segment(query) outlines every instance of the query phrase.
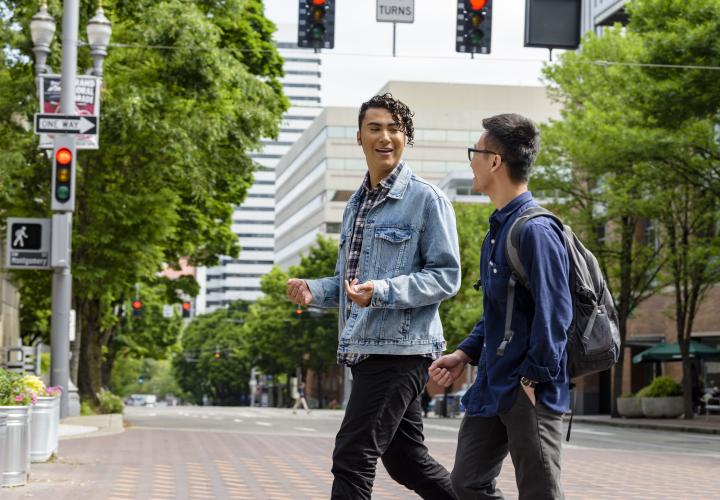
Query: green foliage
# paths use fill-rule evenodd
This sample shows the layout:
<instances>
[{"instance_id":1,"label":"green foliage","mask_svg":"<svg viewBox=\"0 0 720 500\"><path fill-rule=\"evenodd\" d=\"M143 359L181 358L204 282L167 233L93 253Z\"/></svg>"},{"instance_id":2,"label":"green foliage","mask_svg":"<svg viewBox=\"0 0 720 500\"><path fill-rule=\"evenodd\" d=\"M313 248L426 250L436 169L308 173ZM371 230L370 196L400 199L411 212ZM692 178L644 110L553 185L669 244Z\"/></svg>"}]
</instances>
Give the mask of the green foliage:
<instances>
[{"instance_id":1,"label":"green foliage","mask_svg":"<svg viewBox=\"0 0 720 500\"><path fill-rule=\"evenodd\" d=\"M87 400L82 400L81 402L80 411L80 415L83 416L87 416L96 415L97 413L91 401Z\"/></svg>"},{"instance_id":2,"label":"green foliage","mask_svg":"<svg viewBox=\"0 0 720 500\"><path fill-rule=\"evenodd\" d=\"M482 291L477 291L472 287L479 277L480 253L483 240L489 228L489 217L493 210L492 205L455 203L454 207L456 218L461 260L461 286L459 292L454 298L444 301L440 307L440 314L443 327L444 335L448 343L448 350L453 351L467 336L477 322L481 319L483 310L482 301Z\"/></svg>"},{"instance_id":3,"label":"green foliage","mask_svg":"<svg viewBox=\"0 0 720 500\"><path fill-rule=\"evenodd\" d=\"M103 1L103 6L113 25L112 44L105 62L99 150L79 152L73 235L73 291L82 341L95 343L94 349L82 349L80 365L92 373L85 395L94 395L100 384L98 357L111 340L118 325L112 308L128 299L134 283L151 281L164 263L174 263L187 256L191 264L214 265L220 255L238 255L237 237L230 229L233 208L244 200L255 167L247 152L260 147L260 138L276 136L281 116L288 104L278 79L282 74L282 62L272 41L273 24L263 17L262 0L164 0ZM47 156L36 148L37 138L27 127L37 109L32 63L33 57L28 23L38 3L0 0L0 144L4 158L0 170L0 220L8 216L47 216L50 175ZM49 327L49 272L23 271L14 274L21 287L23 336L27 339L47 338ZM149 344L156 332L149 328L126 342L134 351L159 351L171 340L165 335L156 349ZM80 33L94 12L96 3L81 4ZM79 68L92 66L88 48L79 48ZM48 64L60 68L60 47L56 40ZM50 14L61 20L61 1L49 1Z\"/></svg>"},{"instance_id":4,"label":"green foliage","mask_svg":"<svg viewBox=\"0 0 720 500\"><path fill-rule=\"evenodd\" d=\"M650 384L639 390L636 396L638 398L642 398L646 397L650 398L663 397L668 397L683 396L683 391L682 386L670 377L666 376L655 377Z\"/></svg>"},{"instance_id":5,"label":"green foliage","mask_svg":"<svg viewBox=\"0 0 720 500\"><path fill-rule=\"evenodd\" d=\"M168 395L183 397L183 392L175 378L170 360L157 360L149 358L139 359L128 356L123 356L116 359L110 382L110 389L122 398L139 393L153 394L162 400Z\"/></svg>"},{"instance_id":6,"label":"green foliage","mask_svg":"<svg viewBox=\"0 0 720 500\"><path fill-rule=\"evenodd\" d=\"M232 304L226 309L219 309L209 314L198 316L184 329L181 340L182 350L174 356L172 364L177 383L191 401L197 404L202 403L204 394L208 396L214 404L225 405L240 405L243 401L243 396L248 393L251 367L249 340L243 328L248 307L247 303L239 301Z\"/></svg>"},{"instance_id":7,"label":"green foliage","mask_svg":"<svg viewBox=\"0 0 720 500\"><path fill-rule=\"evenodd\" d=\"M107 390L101 389L98 394L99 405L98 408L99 413L104 414L119 413L123 413L124 409L124 405L122 399L118 396Z\"/></svg>"},{"instance_id":8,"label":"green foliage","mask_svg":"<svg viewBox=\"0 0 720 500\"><path fill-rule=\"evenodd\" d=\"M40 389L44 389L44 384L35 377L25 376L19 373L13 372L0 368L0 406L20 406L33 404L37 396L45 394L40 394Z\"/></svg>"}]
</instances>

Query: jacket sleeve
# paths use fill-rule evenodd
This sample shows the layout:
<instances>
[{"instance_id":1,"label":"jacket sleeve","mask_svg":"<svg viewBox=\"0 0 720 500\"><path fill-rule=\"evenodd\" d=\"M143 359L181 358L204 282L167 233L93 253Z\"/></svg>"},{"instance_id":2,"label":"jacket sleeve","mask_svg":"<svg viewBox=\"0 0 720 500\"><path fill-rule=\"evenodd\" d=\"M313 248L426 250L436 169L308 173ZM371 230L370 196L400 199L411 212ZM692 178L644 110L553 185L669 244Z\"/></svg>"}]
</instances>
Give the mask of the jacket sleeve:
<instances>
[{"instance_id":1,"label":"jacket sleeve","mask_svg":"<svg viewBox=\"0 0 720 500\"><path fill-rule=\"evenodd\" d=\"M323 308L328 308L339 307L341 287L341 281L344 270L340 269L340 252L344 251L341 243L338 249L338 257L336 261L335 273L332 277L328 277L317 279L307 279L305 281L309 288L312 295L311 305Z\"/></svg>"},{"instance_id":2,"label":"jacket sleeve","mask_svg":"<svg viewBox=\"0 0 720 500\"><path fill-rule=\"evenodd\" d=\"M419 236L418 246L421 258L425 265L420 271L383 280L373 280L374 289L370 307L398 309L415 308L435 304L453 296L458 292L461 280L459 247L454 210L448 200L443 196L439 196L428 204L423 228ZM428 237L427 231L432 231L432 237Z\"/></svg>"},{"instance_id":3,"label":"jacket sleeve","mask_svg":"<svg viewBox=\"0 0 720 500\"><path fill-rule=\"evenodd\" d=\"M555 224L547 219L533 219L526 224L522 231L520 240L521 260L528 276L530 287L535 303L535 309L529 339L527 356L519 367L519 375L538 382L547 382L558 376L562 367L567 339L567 332L572 319L572 302L569 286L569 263L564 238Z\"/></svg>"},{"instance_id":4,"label":"jacket sleeve","mask_svg":"<svg viewBox=\"0 0 720 500\"><path fill-rule=\"evenodd\" d=\"M472 365L477 365L479 361L484 345L485 332L484 331L484 319L477 322L467 338L457 347L470 357Z\"/></svg>"}]
</instances>

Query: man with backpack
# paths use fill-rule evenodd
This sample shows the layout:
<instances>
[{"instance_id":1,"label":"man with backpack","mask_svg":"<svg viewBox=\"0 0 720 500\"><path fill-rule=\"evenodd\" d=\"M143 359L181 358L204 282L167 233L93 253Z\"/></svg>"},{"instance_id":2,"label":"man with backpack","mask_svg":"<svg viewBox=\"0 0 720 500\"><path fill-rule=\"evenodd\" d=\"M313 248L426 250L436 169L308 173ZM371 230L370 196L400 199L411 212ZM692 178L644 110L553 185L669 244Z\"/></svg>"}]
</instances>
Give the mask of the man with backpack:
<instances>
[{"instance_id":1,"label":"man with backpack","mask_svg":"<svg viewBox=\"0 0 720 500\"><path fill-rule=\"evenodd\" d=\"M539 148L539 132L531 120L516 114L503 114L482 120L485 131L468 154L474 176L473 191L487 193L496 208L490 218L490 228L482 247L480 269L483 298L483 316L456 351L433 362L429 369L432 379L446 387L463 375L467 362L478 366L477 379L462 399L467 412L460 427L454 468L451 475L453 488L460 499L503 499L503 494L494 484L508 451L514 463L520 500L563 499L560 481L561 465L562 415L569 409L568 334L573 318L573 297L570 289L571 267L563 226L552 216L536 216L524 221L517 232L516 255L526 275L524 279L515 272L517 268L508 257L508 235L511 227L526 210L538 207L527 187L531 168Z\"/></svg>"}]
</instances>

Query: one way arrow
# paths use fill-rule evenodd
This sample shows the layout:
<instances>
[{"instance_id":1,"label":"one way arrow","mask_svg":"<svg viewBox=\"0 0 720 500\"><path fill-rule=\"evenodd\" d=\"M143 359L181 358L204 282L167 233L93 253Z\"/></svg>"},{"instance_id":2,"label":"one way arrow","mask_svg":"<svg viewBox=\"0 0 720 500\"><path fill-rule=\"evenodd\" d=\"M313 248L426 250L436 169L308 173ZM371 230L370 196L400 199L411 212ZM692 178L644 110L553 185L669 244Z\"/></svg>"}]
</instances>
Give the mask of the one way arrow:
<instances>
[{"instance_id":1,"label":"one way arrow","mask_svg":"<svg viewBox=\"0 0 720 500\"><path fill-rule=\"evenodd\" d=\"M73 115L41 114L35 114L35 133L40 134L74 134L97 135L97 117L91 115L85 116Z\"/></svg>"}]
</instances>

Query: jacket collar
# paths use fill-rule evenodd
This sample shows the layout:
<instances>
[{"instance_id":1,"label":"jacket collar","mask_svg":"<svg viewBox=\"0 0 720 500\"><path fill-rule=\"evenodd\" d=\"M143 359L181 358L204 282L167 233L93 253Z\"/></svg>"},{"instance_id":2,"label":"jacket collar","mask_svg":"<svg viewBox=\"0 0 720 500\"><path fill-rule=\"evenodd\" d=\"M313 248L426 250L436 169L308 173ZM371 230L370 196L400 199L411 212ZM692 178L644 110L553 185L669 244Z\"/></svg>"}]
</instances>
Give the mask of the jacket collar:
<instances>
[{"instance_id":1,"label":"jacket collar","mask_svg":"<svg viewBox=\"0 0 720 500\"><path fill-rule=\"evenodd\" d=\"M522 206L533 199L531 191L527 191L514 198L513 200L500 210L496 210L491 214L490 221L491 224L497 224L501 225Z\"/></svg>"},{"instance_id":2,"label":"jacket collar","mask_svg":"<svg viewBox=\"0 0 720 500\"><path fill-rule=\"evenodd\" d=\"M412 176L412 172L405 162L401 161L398 166L403 165L393 183L391 188L387 195L390 198L401 199L404 195L407 189L407 187ZM350 200L350 203L358 205L365 193L367 180L369 175L366 171L363 181Z\"/></svg>"}]
</instances>

